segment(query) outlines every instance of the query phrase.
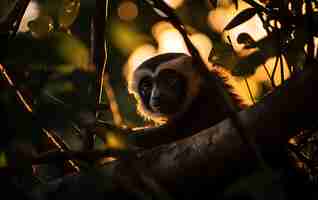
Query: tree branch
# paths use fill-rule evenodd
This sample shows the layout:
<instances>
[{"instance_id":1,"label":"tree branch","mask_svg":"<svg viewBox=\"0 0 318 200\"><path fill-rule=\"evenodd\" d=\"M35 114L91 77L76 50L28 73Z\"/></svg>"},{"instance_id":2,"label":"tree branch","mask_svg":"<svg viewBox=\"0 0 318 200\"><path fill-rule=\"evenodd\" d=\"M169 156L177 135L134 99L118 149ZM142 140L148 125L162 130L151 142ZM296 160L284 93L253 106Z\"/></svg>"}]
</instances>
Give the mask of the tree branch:
<instances>
[{"instance_id":1,"label":"tree branch","mask_svg":"<svg viewBox=\"0 0 318 200\"><path fill-rule=\"evenodd\" d=\"M110 182L116 184L117 188L106 192L106 187L100 192L88 188L80 191L75 189L84 183L88 184L87 182L91 174L83 174L66 178L59 183L51 183L55 187L62 184L68 188L56 194L61 198L72 195L78 196L89 195L104 197L117 190L116 195L123 195L117 191L142 191L146 183L140 183L140 177L145 174L169 192L188 199L200 196L204 191L208 191L211 198L219 192L227 184L231 183L235 178L248 173L257 168L255 156L243 143L230 119L226 119L218 124L195 135L169 144L160 146L137 154L135 158L124 159L113 162L98 169L99 179L94 179L95 183L94 187L98 187L101 181L105 183ZM282 159L277 156L278 151L298 130L311 126L317 122L316 115L318 111L318 93L314 92L318 81L318 67L309 67L307 71L296 75L286 82L261 102L254 106L240 112L238 116L250 137L260 148L263 153L267 153L274 161L278 162ZM37 195L43 192L40 199L45 199L46 192L37 187Z\"/></svg>"}]
</instances>

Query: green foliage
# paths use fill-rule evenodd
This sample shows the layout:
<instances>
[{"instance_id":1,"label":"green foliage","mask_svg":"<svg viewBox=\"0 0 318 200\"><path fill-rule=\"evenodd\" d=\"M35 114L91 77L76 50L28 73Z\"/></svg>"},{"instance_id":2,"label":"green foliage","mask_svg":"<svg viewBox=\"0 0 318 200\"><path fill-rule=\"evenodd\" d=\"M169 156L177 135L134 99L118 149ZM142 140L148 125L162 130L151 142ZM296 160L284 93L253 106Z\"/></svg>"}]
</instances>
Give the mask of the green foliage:
<instances>
[{"instance_id":1,"label":"green foliage","mask_svg":"<svg viewBox=\"0 0 318 200\"><path fill-rule=\"evenodd\" d=\"M48 0L44 0L42 3L43 8L44 12L51 16L54 21L54 24L58 26L54 28L67 28L73 24L76 19L79 12L80 4L80 0L58 0L52 1Z\"/></svg>"},{"instance_id":2,"label":"green foliage","mask_svg":"<svg viewBox=\"0 0 318 200\"><path fill-rule=\"evenodd\" d=\"M7 157L5 153L6 152L0 152L0 168L7 167L8 163L7 161Z\"/></svg>"},{"instance_id":3,"label":"green foliage","mask_svg":"<svg viewBox=\"0 0 318 200\"><path fill-rule=\"evenodd\" d=\"M10 42L8 49L8 54L4 59L4 63L11 65L22 65L26 64L35 65L33 64L50 66L54 65L67 64L76 66L81 67L87 67L89 61L88 54L88 50L82 42L74 37L62 32L52 32L45 38L39 39L35 38L28 34L19 34L14 38Z\"/></svg>"},{"instance_id":4,"label":"green foliage","mask_svg":"<svg viewBox=\"0 0 318 200\"><path fill-rule=\"evenodd\" d=\"M39 38L46 37L53 28L53 21L51 17L50 16L42 15L40 16L34 20L30 21L28 24L28 26L31 32L35 37Z\"/></svg>"},{"instance_id":5,"label":"green foliage","mask_svg":"<svg viewBox=\"0 0 318 200\"><path fill-rule=\"evenodd\" d=\"M9 85L2 75L1 82L0 103L4 108L10 129L1 133L1 142L6 145L21 138L28 143L32 143L40 151L48 151L47 144L41 128L45 127L57 131L52 135L59 135L69 146L82 150L87 138L85 133L91 131L91 126L95 119L95 111L101 105L96 105L96 73L91 64L89 52L89 31L89 19L97 9L90 9L95 2L87 0L38 0L40 7L40 15L28 24L30 31L26 33L13 34L11 29L5 33L13 37L9 37L7 52L1 62L7 69L15 85ZM271 0L265 1L243 0L251 6L243 10L226 25L225 31L229 31L246 22L255 16L260 17L268 36L256 41L247 33L240 33L237 38L237 42L244 45L244 50L254 50L248 56L242 57L235 52L231 44L222 41L220 36L208 29L210 35L213 39L213 50L210 54L209 61L229 69L233 75L241 77L249 77L270 58L286 58L290 72L295 72L306 69L304 63L311 59L313 38L318 35L318 12L310 10L309 6L314 10L318 8L317 1L310 1L306 2L294 0L280 1ZM122 67L125 63L130 53L141 44L153 42L149 37L150 27L159 20L157 16L148 17L150 5L158 15L175 25L186 39L186 31L175 11L162 1L156 0L148 0L148 4L140 4L139 13L145 13L145 19L140 19L133 29L130 22L124 22L116 19L109 23L106 32L111 45L106 70L110 75L111 82L125 118L134 125L138 122L142 124L132 109L134 104L128 100L126 89L121 79ZM23 142L11 148L10 160L4 152L0 151L0 169L12 165L21 165L22 171L26 170L28 174L32 174L31 161L34 155L28 151L33 149ZM238 190L250 190L249 185L253 185L252 192L268 193L264 186L271 185L274 174L260 174L256 173L239 182L230 189L229 194ZM14 0L0 0L0 26L11 11L15 2ZM19 89L33 109L33 114L29 113L18 99L17 94ZM99 118L112 123L112 116L107 105L100 110ZM304 145L303 153L309 158L314 153L309 150L316 145ZM190 41L186 41L191 54L196 56L197 52ZM112 17L116 17L116 6L121 1L113 1ZM192 12L198 13L205 19L206 15L187 4ZM267 94L270 89L269 84L264 83L263 93ZM111 131L104 127L100 133L110 136ZM99 139L98 149L105 149L105 143ZM221 0L210 0L215 8ZM45 170L44 175L52 175L53 169ZM103 103L109 104L105 91L103 97ZM238 0L231 1L238 8ZM207 27L195 27L195 29L205 29ZM307 13L301 12L304 6ZM261 185L254 184L261 180ZM275 69L280 67L276 62ZM274 79L272 72L270 79ZM141 32L147 29L147 33ZM253 193L255 198L258 194Z\"/></svg>"},{"instance_id":6,"label":"green foliage","mask_svg":"<svg viewBox=\"0 0 318 200\"><path fill-rule=\"evenodd\" d=\"M111 40L115 46L125 54L129 55L135 49L139 46L145 43L150 41L150 37L146 35L123 23L121 23L117 21L116 21L114 22L113 22L110 28L111 36Z\"/></svg>"}]
</instances>

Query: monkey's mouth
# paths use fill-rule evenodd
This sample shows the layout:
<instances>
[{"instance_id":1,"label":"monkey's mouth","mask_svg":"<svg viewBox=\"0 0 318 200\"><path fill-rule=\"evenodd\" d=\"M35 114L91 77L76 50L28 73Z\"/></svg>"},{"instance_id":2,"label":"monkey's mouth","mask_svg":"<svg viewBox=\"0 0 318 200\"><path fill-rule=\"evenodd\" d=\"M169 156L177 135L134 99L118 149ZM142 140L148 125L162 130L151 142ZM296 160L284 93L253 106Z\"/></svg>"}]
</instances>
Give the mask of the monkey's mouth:
<instances>
[{"instance_id":1,"label":"monkey's mouth","mask_svg":"<svg viewBox=\"0 0 318 200\"><path fill-rule=\"evenodd\" d=\"M161 105L159 101L152 101L150 105L152 110L156 112L161 112L162 110L162 109Z\"/></svg>"},{"instance_id":2,"label":"monkey's mouth","mask_svg":"<svg viewBox=\"0 0 318 200\"><path fill-rule=\"evenodd\" d=\"M178 109L180 105L176 105L175 103L164 101L163 99L161 100L154 100L150 102L150 106L153 111L157 113L166 114L171 114L175 113Z\"/></svg>"}]
</instances>

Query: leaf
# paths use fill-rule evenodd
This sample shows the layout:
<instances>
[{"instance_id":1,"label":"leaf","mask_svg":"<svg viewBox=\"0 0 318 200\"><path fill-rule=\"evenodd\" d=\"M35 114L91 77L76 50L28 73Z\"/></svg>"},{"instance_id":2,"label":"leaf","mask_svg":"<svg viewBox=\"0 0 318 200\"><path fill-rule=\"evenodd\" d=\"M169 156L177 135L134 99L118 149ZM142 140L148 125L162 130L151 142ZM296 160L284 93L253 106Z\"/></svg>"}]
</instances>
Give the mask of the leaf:
<instances>
[{"instance_id":1,"label":"leaf","mask_svg":"<svg viewBox=\"0 0 318 200\"><path fill-rule=\"evenodd\" d=\"M93 92L87 88L93 83L93 78L95 78L95 73L79 71L75 71L70 74L63 74L58 77L51 77L45 85L41 90L39 97L37 99L37 103L34 109L38 117L41 121L42 126L49 127L56 127L65 128L71 121L75 121L79 117L81 112L95 110L95 106Z\"/></svg>"},{"instance_id":2,"label":"leaf","mask_svg":"<svg viewBox=\"0 0 318 200\"><path fill-rule=\"evenodd\" d=\"M279 33L277 32L272 32L271 34L257 41L246 44L247 45L243 48L249 49L250 48L258 48L262 51L267 54L270 54L271 56L278 55L280 51L281 50L277 49L277 38ZM243 37L245 37L244 35Z\"/></svg>"},{"instance_id":3,"label":"leaf","mask_svg":"<svg viewBox=\"0 0 318 200\"><path fill-rule=\"evenodd\" d=\"M77 66L72 65L62 64L63 65L58 65L53 68L58 72L62 74L69 74L71 73L77 69Z\"/></svg>"},{"instance_id":4,"label":"leaf","mask_svg":"<svg viewBox=\"0 0 318 200\"><path fill-rule=\"evenodd\" d=\"M247 21L253 17L257 12L258 11L254 8L247 8L242 11L230 21L230 22L224 29L224 30L228 30L233 28Z\"/></svg>"},{"instance_id":5,"label":"leaf","mask_svg":"<svg viewBox=\"0 0 318 200\"><path fill-rule=\"evenodd\" d=\"M231 70L235 67L239 60L239 58L237 54L230 45L227 44L222 42L215 42L209 56L209 61L220 66L228 69Z\"/></svg>"},{"instance_id":6,"label":"leaf","mask_svg":"<svg viewBox=\"0 0 318 200\"><path fill-rule=\"evenodd\" d=\"M266 62L266 61L270 56L262 51L256 51L250 55L240 60L231 72L232 72L232 75L237 76L244 77L248 77L254 74L257 68Z\"/></svg>"},{"instance_id":7,"label":"leaf","mask_svg":"<svg viewBox=\"0 0 318 200\"><path fill-rule=\"evenodd\" d=\"M268 14L269 14L268 10L260 4L256 2L253 0L242 0L247 3L251 6L257 10L257 12L264 12Z\"/></svg>"},{"instance_id":8,"label":"leaf","mask_svg":"<svg viewBox=\"0 0 318 200\"><path fill-rule=\"evenodd\" d=\"M178 18L174 12L174 9L169 6L165 1L161 0L145 0L153 9L158 15L164 18L170 18L168 19L174 21L172 22L180 23L180 20L179 22Z\"/></svg>"},{"instance_id":9,"label":"leaf","mask_svg":"<svg viewBox=\"0 0 318 200\"><path fill-rule=\"evenodd\" d=\"M52 18L54 22L54 28L58 28L55 25L58 24L58 20L60 12L61 6L62 8L63 2L65 0L53 0L55 1L48 0L44 0L40 2L40 4L42 8L44 13L48 14Z\"/></svg>"},{"instance_id":10,"label":"leaf","mask_svg":"<svg viewBox=\"0 0 318 200\"><path fill-rule=\"evenodd\" d=\"M40 16L34 20L30 21L28 24L28 26L30 30L34 37L36 37L40 38L48 36L49 32L53 29L53 21L51 17L46 15L42 15Z\"/></svg>"},{"instance_id":11,"label":"leaf","mask_svg":"<svg viewBox=\"0 0 318 200\"><path fill-rule=\"evenodd\" d=\"M52 48L57 51L58 55L64 62L64 64L72 64L81 67L86 68L89 62L89 54L88 50L82 41L81 41L74 37L64 33L60 32L61 33L54 33L49 37Z\"/></svg>"},{"instance_id":12,"label":"leaf","mask_svg":"<svg viewBox=\"0 0 318 200\"><path fill-rule=\"evenodd\" d=\"M7 158L5 152L0 152L0 168L7 167L8 163Z\"/></svg>"},{"instance_id":13,"label":"leaf","mask_svg":"<svg viewBox=\"0 0 318 200\"><path fill-rule=\"evenodd\" d=\"M237 42L240 44L245 44L247 46L252 44L256 42L255 41L248 33L240 33L237 38Z\"/></svg>"},{"instance_id":14,"label":"leaf","mask_svg":"<svg viewBox=\"0 0 318 200\"><path fill-rule=\"evenodd\" d=\"M49 33L48 37L41 39L34 38L29 35L25 34L21 34L17 35L14 39L10 41L10 45L8 47L7 55L4 59L4 63L9 65L14 64L21 65L25 65L26 63L30 65L35 64L53 65L62 64L68 64L76 66L80 68L87 68L89 60L88 50L83 42L65 33L53 32L55 33Z\"/></svg>"},{"instance_id":15,"label":"leaf","mask_svg":"<svg viewBox=\"0 0 318 200\"><path fill-rule=\"evenodd\" d=\"M51 81L45 86L44 90L45 90L51 94L56 95L63 93L68 93L73 91L74 89L73 83L69 81L54 81L56 82Z\"/></svg>"},{"instance_id":16,"label":"leaf","mask_svg":"<svg viewBox=\"0 0 318 200\"><path fill-rule=\"evenodd\" d=\"M306 53L303 47L305 42L302 38L297 38L297 41L292 41L288 47L285 54L284 53L287 62L289 66L293 66L295 68L293 69L299 70L303 69L303 67L305 63L306 57Z\"/></svg>"},{"instance_id":17,"label":"leaf","mask_svg":"<svg viewBox=\"0 0 318 200\"><path fill-rule=\"evenodd\" d=\"M110 28L110 34L112 43L113 41L114 46L120 50L125 54L129 54L139 46L145 43L148 43L151 39L150 37L142 33L123 23L113 23Z\"/></svg>"},{"instance_id":18,"label":"leaf","mask_svg":"<svg viewBox=\"0 0 318 200\"><path fill-rule=\"evenodd\" d=\"M62 5L60 11L58 18L59 26L65 28L66 28L73 24L73 23L76 19L78 15L80 7L80 0L64 0Z\"/></svg>"},{"instance_id":19,"label":"leaf","mask_svg":"<svg viewBox=\"0 0 318 200\"><path fill-rule=\"evenodd\" d=\"M169 16L161 10L157 8L153 8L156 13L160 16L164 18L167 18Z\"/></svg>"}]
</instances>

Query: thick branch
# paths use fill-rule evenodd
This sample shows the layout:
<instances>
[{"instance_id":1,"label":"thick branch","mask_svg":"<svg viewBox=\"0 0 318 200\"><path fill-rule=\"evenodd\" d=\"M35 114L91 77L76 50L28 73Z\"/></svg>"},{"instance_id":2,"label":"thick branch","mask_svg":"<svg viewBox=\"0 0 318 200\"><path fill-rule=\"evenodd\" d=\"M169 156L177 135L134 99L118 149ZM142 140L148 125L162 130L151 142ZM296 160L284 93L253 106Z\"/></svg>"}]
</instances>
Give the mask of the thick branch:
<instances>
[{"instance_id":1,"label":"thick branch","mask_svg":"<svg viewBox=\"0 0 318 200\"><path fill-rule=\"evenodd\" d=\"M99 169L100 173L109 177L106 179L102 179L106 182L110 180L126 191L133 191L138 194L145 189L156 190L145 181L145 177L167 190L169 194L176 194L186 198L198 197L204 189L208 189L210 195L216 194L220 188L231 182L234 178L249 172L257 166L254 155L242 142L236 129L231 122L232 121L228 119L191 137L146 151L139 154L134 158L118 161ZM318 95L314 89L318 82L318 68L312 67L302 74L297 75L280 87L263 101L252 107L237 114L241 119L245 130L248 130L249 136L255 143L261 146L261 150L275 158L279 148L286 143L289 137L296 133L298 129L313 125L316 121ZM66 195L76 194L71 191L79 192L82 196L92 191L88 190L84 191L79 191L75 189L80 185L87 181L89 175L82 174L81 176L76 176L66 179L62 182L70 186L69 190L61 192L58 196L63 197ZM101 193L96 194L94 189L94 195L102 195ZM95 180L98 185L100 181Z\"/></svg>"}]
</instances>

